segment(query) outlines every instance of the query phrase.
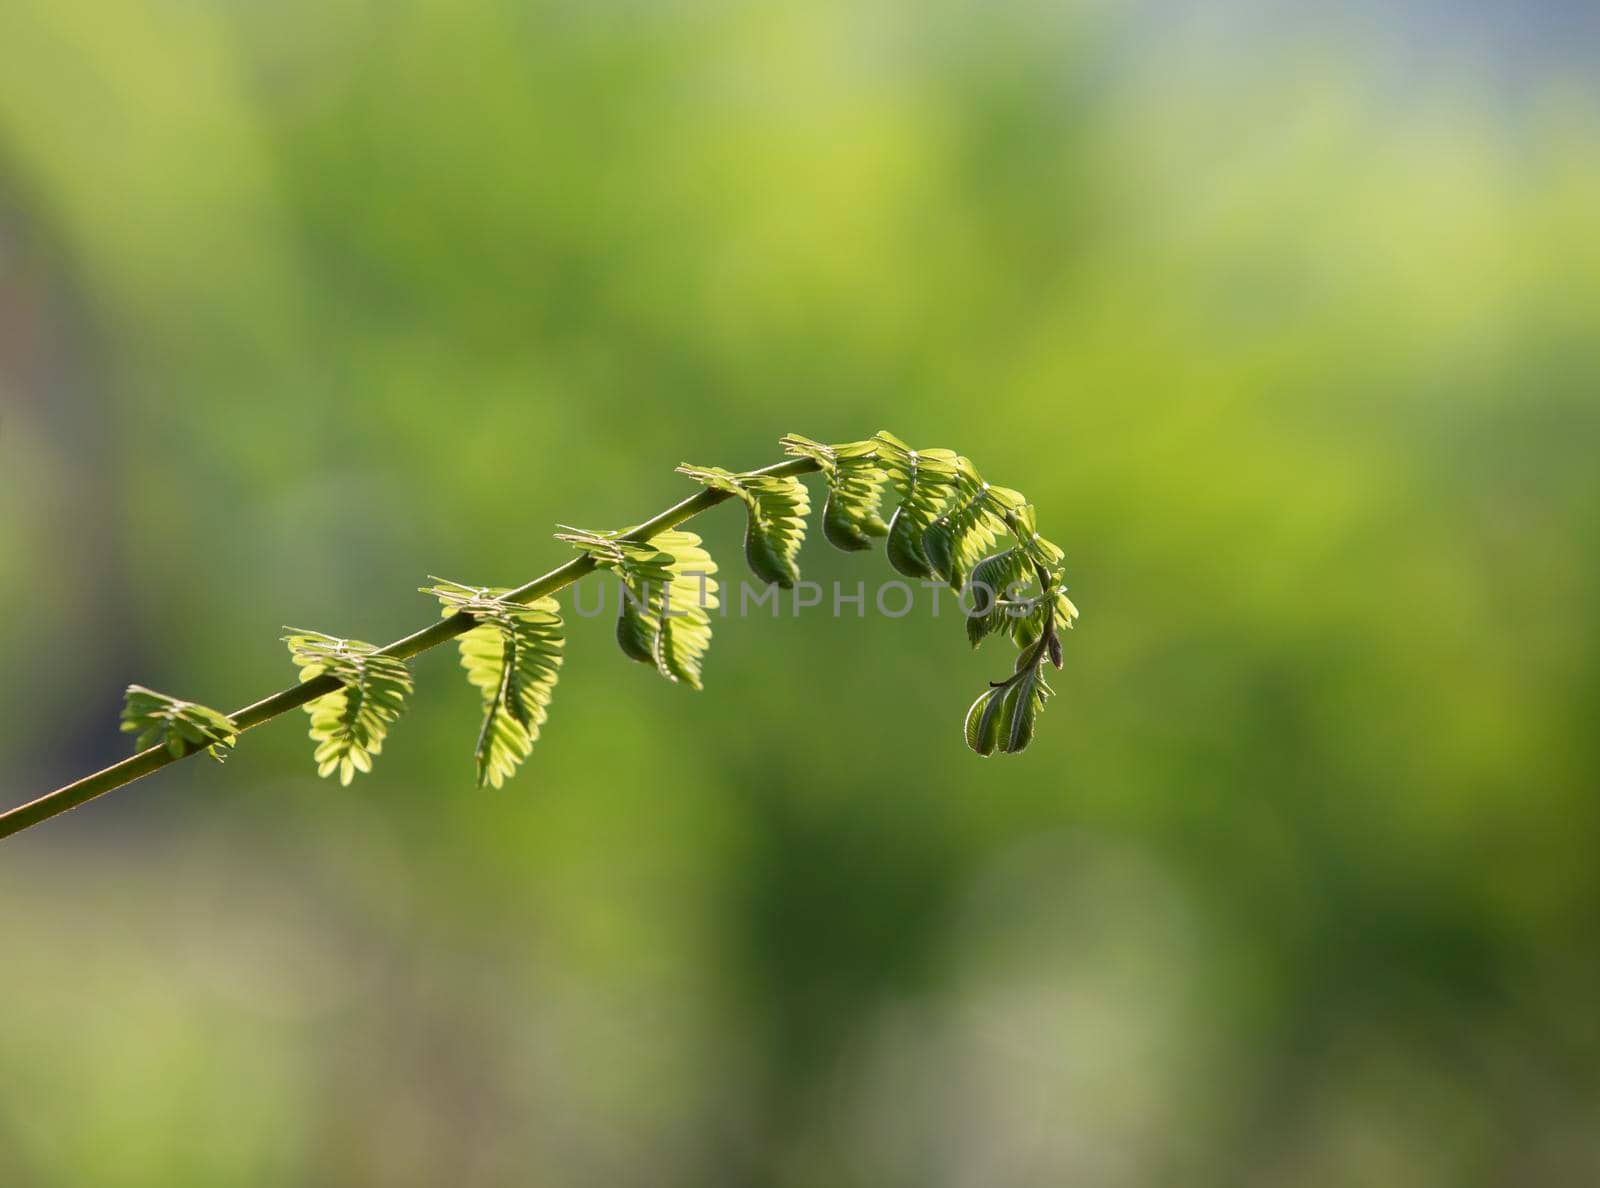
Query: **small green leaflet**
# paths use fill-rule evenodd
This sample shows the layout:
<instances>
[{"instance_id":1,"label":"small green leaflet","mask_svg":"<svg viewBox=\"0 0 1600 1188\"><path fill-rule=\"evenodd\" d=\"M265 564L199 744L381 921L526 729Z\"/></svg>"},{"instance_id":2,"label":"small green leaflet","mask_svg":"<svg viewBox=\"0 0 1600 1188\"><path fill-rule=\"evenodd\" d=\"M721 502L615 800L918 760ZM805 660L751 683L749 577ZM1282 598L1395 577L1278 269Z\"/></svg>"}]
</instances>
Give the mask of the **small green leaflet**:
<instances>
[{"instance_id":1,"label":"small green leaflet","mask_svg":"<svg viewBox=\"0 0 1600 1188\"><path fill-rule=\"evenodd\" d=\"M156 745L163 745L175 757L181 757L190 751L204 747L215 761L224 762L229 749L234 748L238 734L237 727L227 716L209 707L178 699L136 684L127 687L120 728L123 732L136 734L135 747L139 752Z\"/></svg>"},{"instance_id":2,"label":"small green leaflet","mask_svg":"<svg viewBox=\"0 0 1600 1188\"><path fill-rule=\"evenodd\" d=\"M459 638L460 659L469 681L482 695L484 718L475 750L479 786L501 787L529 754L547 716L547 708L563 657L564 627L556 600L548 597L526 604L506 601L507 588L469 587L435 577L435 585L422 591L440 599L444 615L467 614L477 623Z\"/></svg>"},{"instance_id":3,"label":"small green leaflet","mask_svg":"<svg viewBox=\"0 0 1600 1188\"><path fill-rule=\"evenodd\" d=\"M337 680L342 688L312 701L304 707L310 718L309 735L316 744L314 755L320 777L328 777L337 771L341 785L349 786L357 772L371 772L372 757L380 753L388 728L403 712L414 685L404 661L380 653L376 646L359 640L340 639L317 632L290 628L293 634L283 637L303 682L325 675Z\"/></svg>"},{"instance_id":4,"label":"small green leaflet","mask_svg":"<svg viewBox=\"0 0 1600 1188\"><path fill-rule=\"evenodd\" d=\"M798 553L804 538L810 505L807 489L796 477L754 473L736 474L720 468L706 468L682 465L677 470L708 487L736 495L747 507L746 558L752 572L764 582L789 589L799 580Z\"/></svg>"}]
</instances>

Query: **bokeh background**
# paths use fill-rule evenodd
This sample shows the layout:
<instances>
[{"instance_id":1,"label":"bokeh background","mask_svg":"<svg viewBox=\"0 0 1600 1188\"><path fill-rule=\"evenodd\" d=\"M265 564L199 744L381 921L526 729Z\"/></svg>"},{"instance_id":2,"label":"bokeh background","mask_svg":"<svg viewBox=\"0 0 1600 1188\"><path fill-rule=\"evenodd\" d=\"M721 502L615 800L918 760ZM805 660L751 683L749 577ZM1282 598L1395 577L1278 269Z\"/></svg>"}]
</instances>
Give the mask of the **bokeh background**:
<instances>
[{"instance_id":1,"label":"bokeh background","mask_svg":"<svg viewBox=\"0 0 1600 1188\"><path fill-rule=\"evenodd\" d=\"M719 623L702 696L622 660L605 620L572 620L568 665L536 756L503 792L472 788L476 704L445 648L418 661L419 693L374 773L347 790L314 777L300 719L253 732L226 769L191 761L0 847L0 1184L819 1186L1588 1185L1600 1182L1600 540L1600 20L1592 3L1280 4L1009 0L182 2L6 0L0 22L0 800L13 805L127 753L115 716L130 680L231 709L289 682L283 624L385 641L431 619L425 575L513 585L564 558L553 524L628 524L689 492L673 464L765 465L786 430L843 441L886 427L920 445L951 445L1037 501L1084 614L1031 751L983 762L962 747L960 716L1001 656L969 651L953 614ZM851 583L888 576L881 556L843 556L810 542L806 576ZM737 573L739 516L727 509L702 521L712 550Z\"/></svg>"}]
</instances>

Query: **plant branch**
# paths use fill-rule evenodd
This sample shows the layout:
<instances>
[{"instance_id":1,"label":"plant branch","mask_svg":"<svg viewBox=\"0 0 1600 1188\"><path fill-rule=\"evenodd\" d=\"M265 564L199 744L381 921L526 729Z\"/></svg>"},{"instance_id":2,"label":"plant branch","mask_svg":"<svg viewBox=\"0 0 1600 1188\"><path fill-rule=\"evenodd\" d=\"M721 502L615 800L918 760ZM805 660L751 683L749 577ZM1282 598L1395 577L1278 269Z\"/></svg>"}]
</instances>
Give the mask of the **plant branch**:
<instances>
[{"instance_id":1,"label":"plant branch","mask_svg":"<svg viewBox=\"0 0 1600 1188\"><path fill-rule=\"evenodd\" d=\"M205 745L188 745L177 755L159 744L0 815L0 839L4 839L205 749ZM241 733L339 689L341 684L331 675L323 675L287 688L235 711L229 717ZM661 532L677 526L732 497L731 492L707 488L652 517L622 538L642 543ZM446 642L473 627L472 617L458 613L384 646L379 653L404 660ZM583 554L511 591L504 599L528 604L572 584L595 570L595 559ZM796 476L821 469L812 458L793 458L752 473L774 476Z\"/></svg>"}]
</instances>

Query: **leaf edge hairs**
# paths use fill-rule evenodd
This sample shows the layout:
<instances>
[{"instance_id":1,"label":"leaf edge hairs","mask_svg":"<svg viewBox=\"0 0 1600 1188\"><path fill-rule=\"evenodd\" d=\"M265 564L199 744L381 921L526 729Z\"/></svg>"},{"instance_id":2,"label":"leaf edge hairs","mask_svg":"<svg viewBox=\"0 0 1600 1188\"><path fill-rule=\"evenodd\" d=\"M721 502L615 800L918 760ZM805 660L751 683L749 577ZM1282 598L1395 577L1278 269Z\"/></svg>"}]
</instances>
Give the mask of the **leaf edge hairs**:
<instances>
[{"instance_id":1,"label":"leaf edge hairs","mask_svg":"<svg viewBox=\"0 0 1600 1188\"><path fill-rule=\"evenodd\" d=\"M564 655L563 621L553 593L601 569L615 571L626 591L618 622L618 642L626 657L654 666L666 679L699 690L712 633L708 609L717 608L716 564L682 523L730 498L746 506L746 564L767 585L794 587L812 501L800 475L821 472L829 489L821 517L824 539L842 551L863 551L882 538L890 566L907 577L940 580L978 601L965 620L973 648L991 637L1008 637L1018 650L1009 677L992 683L969 707L964 722L965 741L979 755L1020 752L1030 743L1038 714L1051 694L1043 665L1063 666L1061 635L1079 616L1064 584L1063 551L1039 533L1034 507L1020 492L988 483L968 458L948 449L915 449L886 430L868 439L831 445L792 433L781 439L785 461L744 473L686 464L677 469L703 490L633 528L597 532L566 528L555 535L580 555L518 588L470 586L439 579L421 590L440 601L442 620L383 647L297 628L284 637L300 683L229 714L134 684L126 691L121 730L137 735L137 754L0 815L0 840L202 750L221 761L245 731L299 706L307 710L318 773L346 784L368 770L414 690L406 660L449 639L458 638L462 665L481 698L484 717L474 755L479 784L500 787L527 758L542 731ZM890 495L898 502L886 521L881 514Z\"/></svg>"}]
</instances>

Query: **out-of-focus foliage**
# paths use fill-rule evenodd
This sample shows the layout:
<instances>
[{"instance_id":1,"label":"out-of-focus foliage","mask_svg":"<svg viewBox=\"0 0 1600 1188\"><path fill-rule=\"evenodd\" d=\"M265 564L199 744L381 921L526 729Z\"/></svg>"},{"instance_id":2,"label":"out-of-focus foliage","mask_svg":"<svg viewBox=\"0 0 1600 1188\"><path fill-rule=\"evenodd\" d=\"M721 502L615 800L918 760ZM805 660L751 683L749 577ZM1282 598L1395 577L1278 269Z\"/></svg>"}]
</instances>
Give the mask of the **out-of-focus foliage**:
<instances>
[{"instance_id":1,"label":"out-of-focus foliage","mask_svg":"<svg viewBox=\"0 0 1600 1188\"><path fill-rule=\"evenodd\" d=\"M886 621L860 561L807 541L800 564L847 599L751 623L725 584L713 679L700 699L610 659L616 591L574 591L559 715L522 780L499 791L464 788L459 745L481 707L441 697L414 708L372 775L342 790L308 778L299 728L254 730L224 771L194 761L7 843L0 858L0 1183L30 1185L1023 1185L1588 1185L1599 1179L1599 808L1600 520L1600 152L1589 5L1546 3L1501 40L1468 39L1486 5L1051 5L1017 2L158 4L10 0L0 8L0 694L8 805L122 754L110 722L131 679L230 707L283 685L281 622L337 622L374 641L418 627L417 577L468 572L511 585L548 566L553 523L632 524L681 493L678 458L757 468L791 425L837 441L889 424L912 441L955 444L1044 509L1084 607L1042 729L1025 755L985 764L948 727L997 663L952 644L953 598L918 586L914 613ZM713 557L740 547L740 508L695 523ZM416 675L443 683L451 658L430 653Z\"/></svg>"}]
</instances>

